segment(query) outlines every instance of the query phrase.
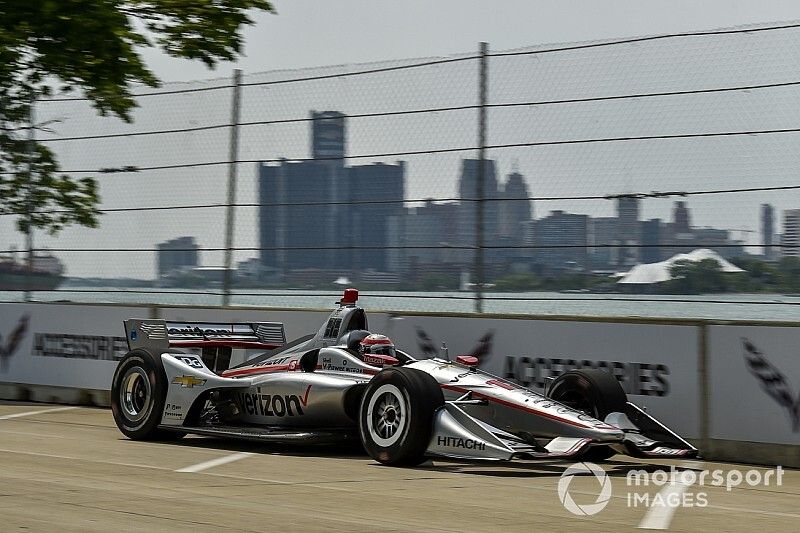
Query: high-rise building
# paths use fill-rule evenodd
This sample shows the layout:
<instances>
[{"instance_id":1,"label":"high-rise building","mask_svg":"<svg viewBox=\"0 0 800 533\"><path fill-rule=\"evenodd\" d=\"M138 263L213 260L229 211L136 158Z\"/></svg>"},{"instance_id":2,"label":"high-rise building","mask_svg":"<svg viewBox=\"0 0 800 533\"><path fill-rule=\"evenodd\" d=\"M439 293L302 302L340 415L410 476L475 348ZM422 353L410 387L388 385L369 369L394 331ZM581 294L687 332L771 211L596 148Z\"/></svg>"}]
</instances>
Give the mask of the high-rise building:
<instances>
[{"instance_id":1,"label":"high-rise building","mask_svg":"<svg viewBox=\"0 0 800 533\"><path fill-rule=\"evenodd\" d=\"M157 254L158 272L159 277L163 277L172 272L186 268L193 268L198 266L199 258L199 247L196 243L193 237L180 237L158 244L157 246L158 250Z\"/></svg>"},{"instance_id":2,"label":"high-rise building","mask_svg":"<svg viewBox=\"0 0 800 533\"><path fill-rule=\"evenodd\" d=\"M730 230L719 229L707 227L702 228L693 228L692 233L694 237L694 248L707 248L714 251L723 257L728 258L735 258L744 255L744 242L732 239Z\"/></svg>"},{"instance_id":3,"label":"high-rise building","mask_svg":"<svg viewBox=\"0 0 800 533\"><path fill-rule=\"evenodd\" d=\"M387 249L389 232L399 230L398 226L404 213L403 207L405 174L405 163L401 161L394 165L378 163L347 168L351 203L342 217L348 222L338 230L349 235L351 247L351 259L347 262L355 270L370 270L384 271L391 270L389 265L390 253ZM391 229L389 222L392 217L396 217L394 221L395 227Z\"/></svg>"},{"instance_id":4,"label":"high-rise building","mask_svg":"<svg viewBox=\"0 0 800 533\"><path fill-rule=\"evenodd\" d=\"M339 237L334 244L328 227L330 220L327 205L316 205L329 199L327 192L332 179L330 166L313 161L293 162L284 161L277 165L260 164L259 168L260 232L261 262L264 266L274 268L285 274L288 270L309 268L342 267L343 257L331 258L332 252L345 252L331 249L342 242Z\"/></svg>"},{"instance_id":5,"label":"high-rise building","mask_svg":"<svg viewBox=\"0 0 800 533\"><path fill-rule=\"evenodd\" d=\"M655 263L663 260L661 248L662 223L661 219L656 218L647 221L643 221L641 230L642 240L641 259L642 263Z\"/></svg>"},{"instance_id":6,"label":"high-rise building","mask_svg":"<svg viewBox=\"0 0 800 533\"><path fill-rule=\"evenodd\" d=\"M533 214L533 203L529 199L529 192L523 175L518 172L512 172L508 177L503 189L499 194L502 199L499 203L499 225L498 232L500 236L509 240L514 244L521 244L523 223L531 219Z\"/></svg>"},{"instance_id":7,"label":"high-rise building","mask_svg":"<svg viewBox=\"0 0 800 533\"><path fill-rule=\"evenodd\" d=\"M323 160L335 158L339 160L341 165L345 165L343 161L346 154L346 136L345 115L336 111L325 111L321 112L311 111L312 125L312 144L311 149L313 158L317 160Z\"/></svg>"},{"instance_id":8,"label":"high-rise building","mask_svg":"<svg viewBox=\"0 0 800 533\"><path fill-rule=\"evenodd\" d=\"M453 247L459 240L458 220L460 205L455 202L435 202L431 200L427 200L424 205L409 209L405 217L405 255L407 263L420 265L436 263L458 263L461 259L461 251Z\"/></svg>"},{"instance_id":9,"label":"high-rise building","mask_svg":"<svg viewBox=\"0 0 800 533\"><path fill-rule=\"evenodd\" d=\"M314 161L291 162L283 161L278 165L261 164L259 168L260 226L261 260L264 266L278 269L282 273L295 269L315 268L342 269L347 267L346 233L341 232L342 222L342 204L350 194L344 166L346 132L345 115L335 111L311 111L311 153ZM329 205L314 205L329 201Z\"/></svg>"},{"instance_id":10,"label":"high-rise building","mask_svg":"<svg viewBox=\"0 0 800 533\"><path fill-rule=\"evenodd\" d=\"M318 201L327 200L330 204L316 207L315 215L324 219L324 241L327 246L324 255L324 264L330 267L341 269L347 267L348 255L344 249L346 237L339 230L341 220L346 217L344 204L349 196L349 181L346 175L345 165L346 149L346 116L337 111L311 111L311 149L314 160L327 167L327 180L322 184L319 192L324 195Z\"/></svg>"},{"instance_id":11,"label":"high-rise building","mask_svg":"<svg viewBox=\"0 0 800 533\"><path fill-rule=\"evenodd\" d=\"M534 256L534 262L555 270L584 270L587 263L588 226L588 216L568 213L560 210L551 212L547 217L537 220L535 232L536 249Z\"/></svg>"},{"instance_id":12,"label":"high-rise building","mask_svg":"<svg viewBox=\"0 0 800 533\"><path fill-rule=\"evenodd\" d=\"M774 222L774 209L772 205L768 204L761 204L761 240L763 247L763 255L766 259L770 259L774 257L773 242L773 237L775 233Z\"/></svg>"},{"instance_id":13,"label":"high-rise building","mask_svg":"<svg viewBox=\"0 0 800 533\"><path fill-rule=\"evenodd\" d=\"M618 264L619 252L618 217L596 217L588 219L589 229L588 241L589 249L588 253L593 268L605 268L609 266L614 266Z\"/></svg>"},{"instance_id":14,"label":"high-rise building","mask_svg":"<svg viewBox=\"0 0 800 533\"><path fill-rule=\"evenodd\" d=\"M464 159L462 163L461 173L459 179L459 196L460 200L459 217L459 246L475 246L477 239L476 225L478 205L477 198L478 171L480 167L480 161L476 159ZM489 201L482 202L482 238L484 245L493 242L497 239L499 216L499 208L497 200L498 194L498 184L496 176L496 166L494 160L484 160L482 198ZM472 251L461 249L459 260L464 263L471 263L475 259ZM490 263L493 258L485 256L486 263Z\"/></svg>"},{"instance_id":15,"label":"high-rise building","mask_svg":"<svg viewBox=\"0 0 800 533\"><path fill-rule=\"evenodd\" d=\"M674 205L673 216L673 230L676 235L683 234L687 234L691 233L691 226L690 213L685 201L676 201Z\"/></svg>"},{"instance_id":16,"label":"high-rise building","mask_svg":"<svg viewBox=\"0 0 800 533\"><path fill-rule=\"evenodd\" d=\"M691 223L690 211L685 201L676 201L673 206L672 215L672 221L665 224L662 233L661 241L663 249L668 257L679 253L687 253L702 245L697 240L692 228Z\"/></svg>"},{"instance_id":17,"label":"high-rise building","mask_svg":"<svg viewBox=\"0 0 800 533\"><path fill-rule=\"evenodd\" d=\"M343 275L354 269L384 270L400 263L396 257L390 261L387 249L390 237L397 240L401 232L404 194L405 164L401 162L391 165L380 163L350 167L344 166L346 117L337 111L312 112L311 147L314 160L297 162L283 161L276 165L263 163L258 167L259 177L261 263L266 267L276 269L280 275L299 269L313 269L338 272Z\"/></svg>"},{"instance_id":18,"label":"high-rise building","mask_svg":"<svg viewBox=\"0 0 800 533\"><path fill-rule=\"evenodd\" d=\"M633 197L621 197L617 199L617 228L620 245L618 256L620 265L634 265L639 263L641 238L641 228L639 219L640 207L640 199Z\"/></svg>"},{"instance_id":19,"label":"high-rise building","mask_svg":"<svg viewBox=\"0 0 800 533\"><path fill-rule=\"evenodd\" d=\"M781 257L800 257L800 209L783 210L783 231L781 243Z\"/></svg>"}]
</instances>

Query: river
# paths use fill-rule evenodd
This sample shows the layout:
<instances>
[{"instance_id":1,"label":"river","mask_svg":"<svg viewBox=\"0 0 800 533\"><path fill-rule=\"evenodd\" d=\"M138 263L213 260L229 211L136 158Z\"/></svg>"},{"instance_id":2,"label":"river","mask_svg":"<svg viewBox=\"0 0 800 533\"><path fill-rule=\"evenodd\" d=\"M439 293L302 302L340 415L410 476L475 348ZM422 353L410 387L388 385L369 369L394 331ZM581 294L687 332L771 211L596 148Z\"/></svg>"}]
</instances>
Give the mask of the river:
<instances>
[{"instance_id":1,"label":"river","mask_svg":"<svg viewBox=\"0 0 800 533\"><path fill-rule=\"evenodd\" d=\"M570 294L554 292L525 292L521 293L485 293L484 312L505 314L554 315L610 317L652 317L692 319L800 321L800 297L775 294L650 295L608 294ZM202 293L189 290L105 287L71 287L58 291L33 293L33 301L60 301L98 303L133 303L140 304L218 306L222 303L221 290L214 289ZM360 303L369 310L445 312L473 312L476 308L472 293L452 292L413 293L394 291L362 291ZM285 290L264 290L248 289L232 294L231 305L244 306L286 308L329 309L338 298L339 291ZM23 292L0 292L0 301L7 302L23 301Z\"/></svg>"}]
</instances>

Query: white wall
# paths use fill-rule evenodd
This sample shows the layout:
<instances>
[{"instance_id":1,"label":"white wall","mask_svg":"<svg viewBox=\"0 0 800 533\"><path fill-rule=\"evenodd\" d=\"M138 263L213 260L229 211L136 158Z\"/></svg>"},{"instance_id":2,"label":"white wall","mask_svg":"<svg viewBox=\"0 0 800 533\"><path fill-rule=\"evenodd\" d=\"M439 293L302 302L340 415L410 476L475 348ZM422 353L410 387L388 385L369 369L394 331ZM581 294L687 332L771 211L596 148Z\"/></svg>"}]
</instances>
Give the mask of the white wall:
<instances>
[{"instance_id":1,"label":"white wall","mask_svg":"<svg viewBox=\"0 0 800 533\"><path fill-rule=\"evenodd\" d=\"M710 438L743 441L800 445L800 348L800 328L789 327L733 326L709 326L710 428Z\"/></svg>"},{"instance_id":2,"label":"white wall","mask_svg":"<svg viewBox=\"0 0 800 533\"><path fill-rule=\"evenodd\" d=\"M800 328L788 327L601 322L426 316L400 316L375 313L369 315L370 330L387 333L400 348L418 357L439 353L442 342L446 343L451 357L481 351L481 367L494 374L513 379L534 389L543 387L547 379L575 366L607 367L619 378L632 401L647 408L648 412L686 437L783 444L800 444L800 376ZM122 322L124 318L154 316L150 308L49 304L0 304L0 382L108 391L116 362L126 351ZM289 340L318 330L328 313L319 311L236 310L165 308L157 311L165 319L222 322L253 321L283 321ZM708 375L708 435L702 435L703 389L700 371L704 354L700 347L701 327L708 327L706 346Z\"/></svg>"}]
</instances>

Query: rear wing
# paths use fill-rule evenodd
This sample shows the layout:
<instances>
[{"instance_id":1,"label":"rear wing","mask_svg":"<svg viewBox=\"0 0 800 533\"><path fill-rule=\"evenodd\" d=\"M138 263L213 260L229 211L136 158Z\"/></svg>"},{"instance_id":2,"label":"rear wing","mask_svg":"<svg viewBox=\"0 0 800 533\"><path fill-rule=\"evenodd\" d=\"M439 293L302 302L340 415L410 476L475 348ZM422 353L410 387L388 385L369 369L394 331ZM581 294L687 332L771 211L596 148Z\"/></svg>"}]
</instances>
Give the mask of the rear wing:
<instances>
[{"instance_id":1,"label":"rear wing","mask_svg":"<svg viewBox=\"0 0 800 533\"><path fill-rule=\"evenodd\" d=\"M149 348L155 351L167 349L171 347L223 347L272 350L286 344L284 325L278 322L233 323L181 322L168 321L161 319L129 319L124 321L127 342L130 349Z\"/></svg>"}]
</instances>

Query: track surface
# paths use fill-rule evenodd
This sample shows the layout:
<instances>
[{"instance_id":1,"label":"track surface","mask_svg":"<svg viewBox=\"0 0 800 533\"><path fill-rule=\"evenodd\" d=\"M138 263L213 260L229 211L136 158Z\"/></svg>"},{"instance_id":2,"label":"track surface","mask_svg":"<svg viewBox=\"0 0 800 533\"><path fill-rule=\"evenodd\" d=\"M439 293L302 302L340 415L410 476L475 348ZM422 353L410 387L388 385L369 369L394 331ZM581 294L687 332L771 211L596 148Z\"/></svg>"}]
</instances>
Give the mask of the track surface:
<instances>
[{"instance_id":1,"label":"track surface","mask_svg":"<svg viewBox=\"0 0 800 533\"><path fill-rule=\"evenodd\" d=\"M595 515L580 517L566 511L556 490L563 470L571 463L469 464L438 462L412 470L383 467L357 452L344 450L295 450L193 437L174 443L133 442L124 438L115 427L109 409L67 408L52 405L0 403L0 531L219 531L223 530L382 531L490 531L626 531L645 526L681 531L800 531L800 471L784 470L781 486L737 487L728 492L725 487L672 485L641 487L629 489L655 498L657 493L682 492L691 499L703 491L709 504L705 507L629 506L625 473L643 464L626 459L604 463L614 491L607 507ZM578 505L596 502L601 485L594 476L574 477L568 491ZM728 464L693 462L692 468L756 470L763 474L768 469ZM681 465L680 461L657 461L646 463L651 470Z\"/></svg>"}]
</instances>

